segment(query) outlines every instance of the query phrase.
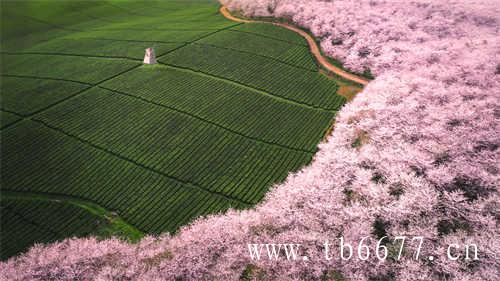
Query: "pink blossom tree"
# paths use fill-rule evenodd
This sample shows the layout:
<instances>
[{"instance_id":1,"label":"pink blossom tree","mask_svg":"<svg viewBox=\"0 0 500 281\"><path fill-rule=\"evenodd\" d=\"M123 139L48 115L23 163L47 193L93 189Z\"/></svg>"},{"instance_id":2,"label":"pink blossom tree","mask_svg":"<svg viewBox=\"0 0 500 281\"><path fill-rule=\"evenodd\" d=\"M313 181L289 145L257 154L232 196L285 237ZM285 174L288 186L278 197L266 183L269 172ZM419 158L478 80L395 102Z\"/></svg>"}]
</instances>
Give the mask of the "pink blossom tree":
<instances>
[{"instance_id":1,"label":"pink blossom tree","mask_svg":"<svg viewBox=\"0 0 500 281\"><path fill-rule=\"evenodd\" d=\"M500 7L495 1L477 1L417 0L411 1L367 0L359 1L337 0L222 0L231 10L240 10L250 16L270 16L286 18L309 30L321 40L321 46L326 54L343 62L346 67L354 71L370 70L377 76L361 93L338 114L334 133L321 147L311 165L294 174L269 192L264 202L253 209L239 212L234 211L197 220L174 236L148 237L135 245L116 240L72 239L46 246L38 245L25 254L0 264L0 279L5 280L290 280L339 280L339 275L346 280L497 280L500 275L499 210L499 168L498 164L500 67L498 59L500 38L498 34ZM337 256L325 261L319 242L341 236L347 241L359 241L367 235L375 240L385 235L392 239L398 235L423 236L427 240L419 255L426 257L436 255L436 260L404 258L400 260L388 259L383 262L376 259L343 261ZM302 243L304 254L315 258L308 261L251 261L246 243ZM479 245L480 261L450 260L440 255L450 243ZM413 253L417 246L407 245L405 252Z\"/></svg>"}]
</instances>

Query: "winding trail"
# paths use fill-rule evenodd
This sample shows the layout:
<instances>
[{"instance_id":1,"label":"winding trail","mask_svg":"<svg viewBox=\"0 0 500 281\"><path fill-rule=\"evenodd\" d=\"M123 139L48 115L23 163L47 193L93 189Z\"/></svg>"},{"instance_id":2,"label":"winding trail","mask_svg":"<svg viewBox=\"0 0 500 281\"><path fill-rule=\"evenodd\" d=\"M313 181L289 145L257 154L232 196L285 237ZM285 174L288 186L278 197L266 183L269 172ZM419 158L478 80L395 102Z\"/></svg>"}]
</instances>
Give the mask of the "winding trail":
<instances>
[{"instance_id":1,"label":"winding trail","mask_svg":"<svg viewBox=\"0 0 500 281\"><path fill-rule=\"evenodd\" d=\"M369 80L348 72L330 63L327 58L323 56L317 43L313 37L303 30L291 25L283 23L272 22L268 21L256 20L243 19L233 16L225 6L221 6L220 11L221 14L228 19L236 22L245 23L267 23L272 24L289 29L297 33L306 39L311 51L315 58L324 68L341 77L359 84L363 85L363 86L368 84Z\"/></svg>"}]
</instances>

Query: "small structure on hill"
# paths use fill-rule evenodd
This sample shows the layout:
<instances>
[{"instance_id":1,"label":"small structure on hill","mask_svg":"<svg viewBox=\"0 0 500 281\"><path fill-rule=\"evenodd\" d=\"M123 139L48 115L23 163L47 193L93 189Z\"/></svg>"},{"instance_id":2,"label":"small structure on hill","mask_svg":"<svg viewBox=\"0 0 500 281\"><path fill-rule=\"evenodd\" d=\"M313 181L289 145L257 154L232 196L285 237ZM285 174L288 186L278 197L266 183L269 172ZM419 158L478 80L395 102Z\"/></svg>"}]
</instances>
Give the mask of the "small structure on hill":
<instances>
[{"instance_id":1,"label":"small structure on hill","mask_svg":"<svg viewBox=\"0 0 500 281\"><path fill-rule=\"evenodd\" d=\"M155 64L157 63L155 55L154 50L153 48L149 48L145 49L145 54L143 62L145 64Z\"/></svg>"}]
</instances>

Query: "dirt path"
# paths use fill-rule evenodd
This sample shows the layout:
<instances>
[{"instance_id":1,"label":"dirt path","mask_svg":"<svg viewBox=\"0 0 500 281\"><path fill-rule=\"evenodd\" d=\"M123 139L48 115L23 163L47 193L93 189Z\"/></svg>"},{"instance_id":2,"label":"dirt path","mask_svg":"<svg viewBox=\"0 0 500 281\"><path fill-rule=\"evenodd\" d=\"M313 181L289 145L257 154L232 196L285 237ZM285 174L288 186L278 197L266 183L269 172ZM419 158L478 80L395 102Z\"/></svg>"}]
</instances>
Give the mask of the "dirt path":
<instances>
[{"instance_id":1,"label":"dirt path","mask_svg":"<svg viewBox=\"0 0 500 281\"><path fill-rule=\"evenodd\" d=\"M319 63L326 69L339 76L343 78L357 83L363 85L367 85L369 81L364 78L348 72L330 63L327 58L322 55L319 47L313 37L306 32L294 26L282 23L266 22L267 21L250 20L238 18L232 15L224 5L220 9L220 13L228 19L236 22L249 23L256 22L265 23L269 23L286 28L295 32L299 34L305 38L308 43L311 52Z\"/></svg>"}]
</instances>

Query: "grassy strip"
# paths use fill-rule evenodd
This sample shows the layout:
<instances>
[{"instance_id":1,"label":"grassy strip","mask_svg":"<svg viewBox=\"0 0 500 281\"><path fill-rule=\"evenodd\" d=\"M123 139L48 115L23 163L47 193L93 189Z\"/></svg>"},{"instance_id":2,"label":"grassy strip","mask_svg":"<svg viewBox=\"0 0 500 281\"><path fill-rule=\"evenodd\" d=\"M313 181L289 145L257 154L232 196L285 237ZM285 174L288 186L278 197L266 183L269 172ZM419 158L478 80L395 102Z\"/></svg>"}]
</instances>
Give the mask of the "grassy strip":
<instances>
[{"instance_id":1,"label":"grassy strip","mask_svg":"<svg viewBox=\"0 0 500 281\"><path fill-rule=\"evenodd\" d=\"M113 212L105 209L99 205L89 201L65 195L33 192L19 192L2 190L1 193L2 199L33 200L38 200L58 202L62 202L80 207L95 215L106 219L109 223L107 226L99 230L96 237L102 238L106 238L111 236L115 236L131 242L137 242L145 235L143 233L133 226L129 224Z\"/></svg>"}]
</instances>

